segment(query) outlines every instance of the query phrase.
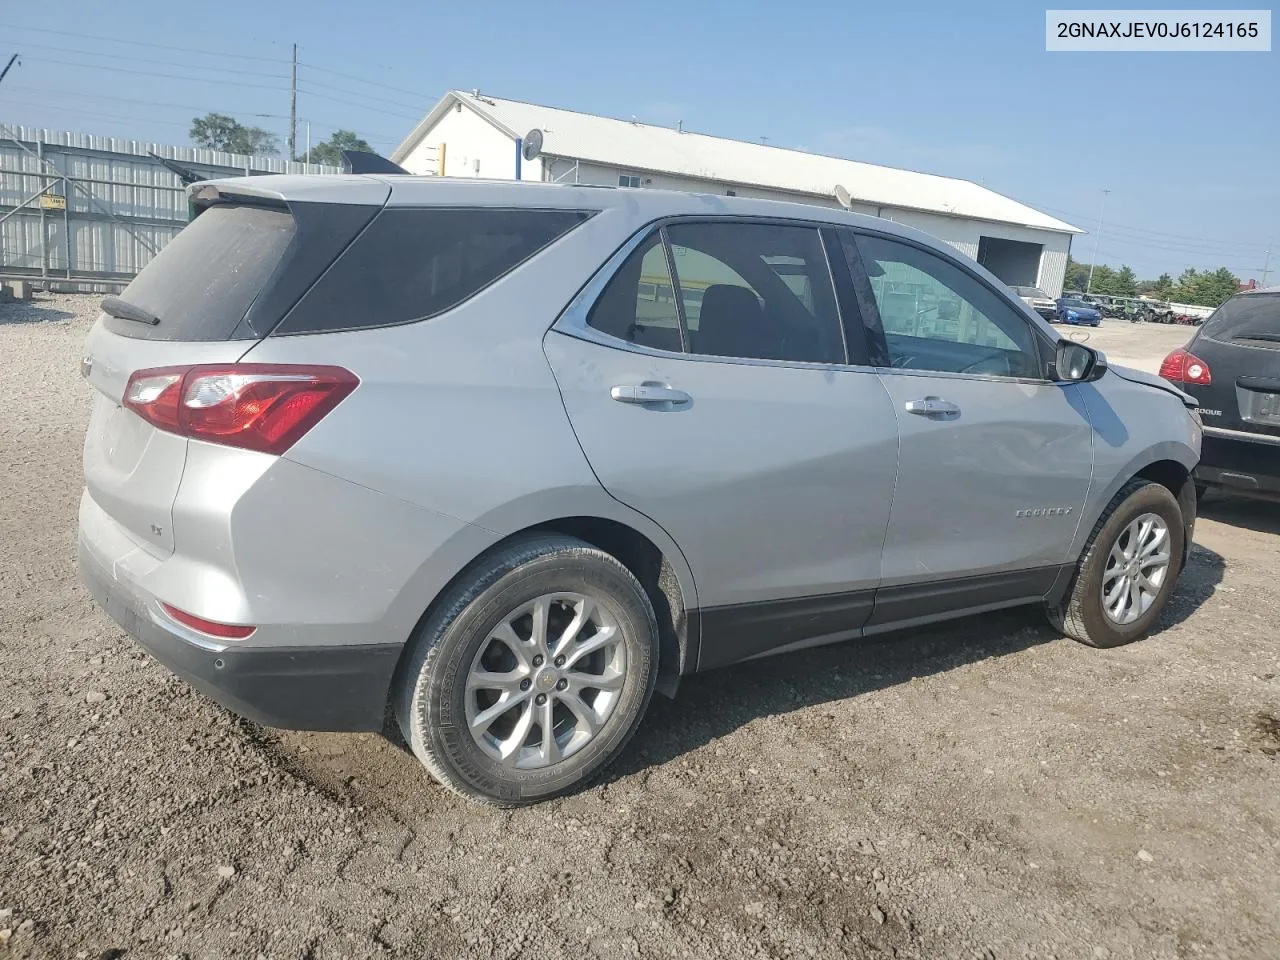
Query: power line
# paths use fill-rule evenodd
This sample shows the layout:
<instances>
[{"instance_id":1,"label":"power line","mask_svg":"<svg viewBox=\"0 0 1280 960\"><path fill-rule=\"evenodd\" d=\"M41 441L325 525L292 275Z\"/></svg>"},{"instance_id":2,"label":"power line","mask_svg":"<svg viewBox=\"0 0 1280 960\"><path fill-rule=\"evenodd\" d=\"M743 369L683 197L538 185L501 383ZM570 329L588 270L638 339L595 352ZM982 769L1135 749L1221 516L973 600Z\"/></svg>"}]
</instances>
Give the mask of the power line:
<instances>
[{"instance_id":1,"label":"power line","mask_svg":"<svg viewBox=\"0 0 1280 960\"><path fill-rule=\"evenodd\" d=\"M211 112L223 112L225 108L214 108L186 103L162 102L100 94L90 94L68 89L21 85L7 85L5 89L38 96L67 97L123 103L170 109L190 110L200 114ZM314 125L331 132L340 129L350 129L350 122L340 123L324 118L302 115L299 120L309 120ZM367 140L393 144L397 144L404 138L381 132L363 133ZM234 116L258 119L287 120L288 115L257 112L252 113L233 111ZM105 116L98 113L98 107L80 107L80 112ZM56 105L50 104L51 109Z\"/></svg>"},{"instance_id":2,"label":"power line","mask_svg":"<svg viewBox=\"0 0 1280 960\"><path fill-rule=\"evenodd\" d=\"M403 119L418 121L422 117L392 111L381 108L375 107L311 90L305 87L299 86L299 91L321 99L356 107L361 109L385 114Z\"/></svg>"},{"instance_id":3,"label":"power line","mask_svg":"<svg viewBox=\"0 0 1280 960\"><path fill-rule=\"evenodd\" d=\"M307 83L313 86L335 91L357 97L408 109L419 109L417 104L408 104L398 101L350 90L349 88L324 83L310 79L306 79Z\"/></svg>"},{"instance_id":4,"label":"power line","mask_svg":"<svg viewBox=\"0 0 1280 960\"><path fill-rule=\"evenodd\" d=\"M15 85L8 88L28 93L57 95L96 100L104 100L166 108L193 110L201 112L220 112L211 108L189 104L160 102L152 100L129 98L101 94L87 93L59 88ZM242 114L240 115L274 119L287 119L288 116L265 113Z\"/></svg>"},{"instance_id":5,"label":"power line","mask_svg":"<svg viewBox=\"0 0 1280 960\"><path fill-rule=\"evenodd\" d=\"M140 58L130 55L127 60L132 63L143 63L185 69L193 69L277 79L288 79L286 75L226 67L220 65L200 64ZM44 44L29 43L24 41L22 45L24 49L31 48L103 58L118 59L123 55L117 52L84 50ZM87 63L85 66L96 66Z\"/></svg>"},{"instance_id":6,"label":"power line","mask_svg":"<svg viewBox=\"0 0 1280 960\"><path fill-rule=\"evenodd\" d=\"M353 75L331 69L327 67L321 67L299 61L299 65L309 69L361 83L425 99L439 99L439 95L431 96L424 95L420 92L394 86L376 81L366 79Z\"/></svg>"},{"instance_id":7,"label":"power line","mask_svg":"<svg viewBox=\"0 0 1280 960\"><path fill-rule=\"evenodd\" d=\"M1205 244L1253 248L1262 244L1251 244L1247 242L1219 240L1197 236L1150 230L1150 229L1117 223L1109 225L1111 230L1120 229L1139 234L1150 235L1156 238L1168 238L1174 240L1184 240L1199 244ZM1091 216L1032 201L1018 200L1022 203L1035 208L1067 216L1074 219L1087 221Z\"/></svg>"},{"instance_id":8,"label":"power line","mask_svg":"<svg viewBox=\"0 0 1280 960\"><path fill-rule=\"evenodd\" d=\"M176 121L157 120L153 118L147 118L95 112L95 117L107 120L144 123L184 128L188 128L189 124ZM83 112L75 108L30 102L21 100L6 99L5 103L36 108L45 111L79 114Z\"/></svg>"},{"instance_id":9,"label":"power line","mask_svg":"<svg viewBox=\"0 0 1280 960\"><path fill-rule=\"evenodd\" d=\"M122 73L140 75L155 79L172 79L207 83L216 82L208 78L196 78L175 74L158 73L145 70L136 70L130 68L79 63L46 58L24 57L26 61ZM277 87L240 81L218 80L217 84L288 93L288 87Z\"/></svg>"},{"instance_id":10,"label":"power line","mask_svg":"<svg viewBox=\"0 0 1280 960\"><path fill-rule=\"evenodd\" d=\"M65 31L7 23L0 23L0 27L93 40L190 53L278 63L289 63L287 59L226 52L161 44L150 42Z\"/></svg>"}]
</instances>

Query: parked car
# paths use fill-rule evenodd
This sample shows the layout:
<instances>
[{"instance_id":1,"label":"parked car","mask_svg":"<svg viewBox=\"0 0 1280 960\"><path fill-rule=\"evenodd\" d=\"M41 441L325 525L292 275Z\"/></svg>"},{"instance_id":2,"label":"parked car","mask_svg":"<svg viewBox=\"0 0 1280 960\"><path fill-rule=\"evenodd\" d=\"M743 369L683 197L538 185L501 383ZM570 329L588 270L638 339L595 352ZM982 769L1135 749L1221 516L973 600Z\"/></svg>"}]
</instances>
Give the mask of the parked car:
<instances>
[{"instance_id":1,"label":"parked car","mask_svg":"<svg viewBox=\"0 0 1280 960\"><path fill-rule=\"evenodd\" d=\"M1226 301L1198 329L1188 344L1167 356L1160 369L1161 375L1196 397L1204 424L1203 456L1194 476L1200 493L1212 487L1257 497L1280 498L1280 286L1240 293Z\"/></svg>"},{"instance_id":2,"label":"parked car","mask_svg":"<svg viewBox=\"0 0 1280 960\"><path fill-rule=\"evenodd\" d=\"M1018 297L1039 315L1052 322L1056 317L1056 303L1045 291L1033 286L1015 286L1010 287Z\"/></svg>"},{"instance_id":3,"label":"parked car","mask_svg":"<svg viewBox=\"0 0 1280 960\"><path fill-rule=\"evenodd\" d=\"M1102 317L1100 312L1083 300L1063 297L1056 300L1056 316L1059 322L1071 325L1085 325L1097 327L1101 324Z\"/></svg>"},{"instance_id":4,"label":"parked car","mask_svg":"<svg viewBox=\"0 0 1280 960\"><path fill-rule=\"evenodd\" d=\"M104 311L87 338L82 369L95 397L85 448L79 539L81 575L96 600L156 658L231 710L268 726L380 731L389 707L414 753L439 781L469 798L512 806L563 794L602 771L632 736L655 689L673 695L682 676L780 652L1021 604L1042 606L1065 634L1103 648L1132 641L1152 628L1182 569L1192 532L1200 432L1186 395L1161 378L1108 365L1102 353L1060 337L990 273L919 231L882 220L813 206L680 193L394 176L263 176L194 185L195 218Z\"/></svg>"}]
</instances>

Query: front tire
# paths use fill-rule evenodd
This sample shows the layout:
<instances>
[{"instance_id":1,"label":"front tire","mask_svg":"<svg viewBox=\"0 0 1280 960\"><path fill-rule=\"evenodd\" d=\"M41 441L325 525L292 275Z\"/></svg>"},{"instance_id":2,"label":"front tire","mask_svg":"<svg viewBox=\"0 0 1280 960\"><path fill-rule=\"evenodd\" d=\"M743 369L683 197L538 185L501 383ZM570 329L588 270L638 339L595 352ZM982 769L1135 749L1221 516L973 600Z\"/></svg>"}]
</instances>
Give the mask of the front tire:
<instances>
[{"instance_id":1,"label":"front tire","mask_svg":"<svg viewBox=\"0 0 1280 960\"><path fill-rule=\"evenodd\" d=\"M567 793L592 780L619 754L637 728L656 684L659 632L650 600L633 574L614 557L582 541L558 535L539 535L512 542L479 559L442 597L419 630L397 678L394 708L406 742L430 773L446 787L472 800L503 806L520 806Z\"/></svg>"},{"instance_id":2,"label":"front tire","mask_svg":"<svg viewBox=\"0 0 1280 960\"><path fill-rule=\"evenodd\" d=\"M1185 532L1181 506L1165 486L1138 478L1124 485L1098 520L1078 564L1064 605L1048 611L1050 619L1065 635L1094 647L1111 648L1140 639L1151 629L1166 604L1182 568Z\"/></svg>"}]
</instances>

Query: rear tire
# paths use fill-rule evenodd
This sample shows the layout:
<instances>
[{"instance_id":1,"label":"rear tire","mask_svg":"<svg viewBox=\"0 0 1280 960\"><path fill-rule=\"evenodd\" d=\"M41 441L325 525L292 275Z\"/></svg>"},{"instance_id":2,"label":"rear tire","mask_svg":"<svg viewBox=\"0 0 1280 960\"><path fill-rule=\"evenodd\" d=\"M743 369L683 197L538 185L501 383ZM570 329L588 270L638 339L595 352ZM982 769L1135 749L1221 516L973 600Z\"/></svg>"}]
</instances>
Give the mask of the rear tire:
<instances>
[{"instance_id":1,"label":"rear tire","mask_svg":"<svg viewBox=\"0 0 1280 960\"><path fill-rule=\"evenodd\" d=\"M1185 535L1184 519L1176 497L1164 486L1136 477L1120 490L1095 525L1078 564L1063 606L1048 610L1050 621L1066 635L1090 646L1107 648L1123 645L1143 637L1155 623L1172 592L1183 563ZM1168 557L1161 568L1154 561L1162 555ZM1134 570L1133 576L1126 576L1125 570Z\"/></svg>"},{"instance_id":2,"label":"rear tire","mask_svg":"<svg viewBox=\"0 0 1280 960\"><path fill-rule=\"evenodd\" d=\"M521 806L571 792L602 772L632 737L651 698L658 672L658 628L650 600L635 576L614 557L578 539L555 535L537 535L512 542L479 559L441 597L415 636L395 682L395 711L404 738L426 769L446 787L472 800L502 806Z\"/></svg>"}]
</instances>

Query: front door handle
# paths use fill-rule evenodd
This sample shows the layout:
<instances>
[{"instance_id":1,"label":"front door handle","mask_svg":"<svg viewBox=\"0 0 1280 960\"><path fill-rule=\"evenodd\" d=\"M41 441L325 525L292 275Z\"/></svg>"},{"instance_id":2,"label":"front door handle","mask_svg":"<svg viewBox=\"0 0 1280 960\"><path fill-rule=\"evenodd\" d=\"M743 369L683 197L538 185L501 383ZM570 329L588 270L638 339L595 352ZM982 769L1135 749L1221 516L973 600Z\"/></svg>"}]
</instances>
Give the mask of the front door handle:
<instances>
[{"instance_id":1,"label":"front door handle","mask_svg":"<svg viewBox=\"0 0 1280 960\"><path fill-rule=\"evenodd\" d=\"M692 398L687 392L666 385L653 383L643 383L634 385L617 385L612 387L610 392L612 399L622 403L637 404L682 404L689 403Z\"/></svg>"},{"instance_id":2,"label":"front door handle","mask_svg":"<svg viewBox=\"0 0 1280 960\"><path fill-rule=\"evenodd\" d=\"M960 413L960 407L954 403L935 396L929 396L921 400L914 400L905 402L905 410L909 413L926 417L937 416L953 416Z\"/></svg>"}]
</instances>

